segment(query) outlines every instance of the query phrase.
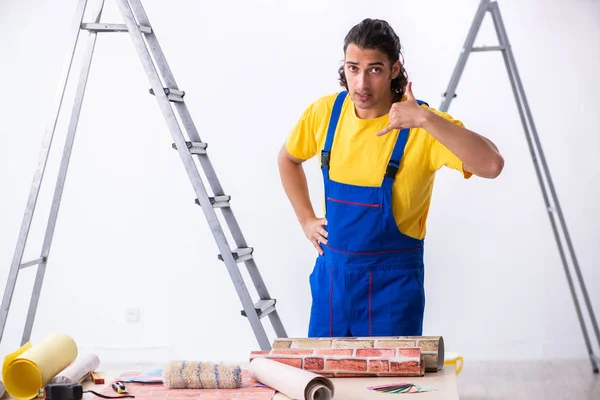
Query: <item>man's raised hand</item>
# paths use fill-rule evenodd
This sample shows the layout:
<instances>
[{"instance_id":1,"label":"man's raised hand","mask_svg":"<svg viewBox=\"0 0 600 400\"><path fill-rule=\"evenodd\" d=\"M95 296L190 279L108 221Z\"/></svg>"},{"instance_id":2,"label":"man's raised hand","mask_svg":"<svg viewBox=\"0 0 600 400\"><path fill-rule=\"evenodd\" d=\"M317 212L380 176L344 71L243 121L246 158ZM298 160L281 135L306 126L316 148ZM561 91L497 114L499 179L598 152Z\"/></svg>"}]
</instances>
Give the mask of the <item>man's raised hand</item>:
<instances>
[{"instance_id":1,"label":"man's raised hand","mask_svg":"<svg viewBox=\"0 0 600 400\"><path fill-rule=\"evenodd\" d=\"M406 100L404 101L393 103L389 113L389 124L375 135L379 136L385 135L394 129L407 129L420 127L424 117L424 109L420 107L413 94L412 89L412 82L408 82L405 93L406 93Z\"/></svg>"}]
</instances>

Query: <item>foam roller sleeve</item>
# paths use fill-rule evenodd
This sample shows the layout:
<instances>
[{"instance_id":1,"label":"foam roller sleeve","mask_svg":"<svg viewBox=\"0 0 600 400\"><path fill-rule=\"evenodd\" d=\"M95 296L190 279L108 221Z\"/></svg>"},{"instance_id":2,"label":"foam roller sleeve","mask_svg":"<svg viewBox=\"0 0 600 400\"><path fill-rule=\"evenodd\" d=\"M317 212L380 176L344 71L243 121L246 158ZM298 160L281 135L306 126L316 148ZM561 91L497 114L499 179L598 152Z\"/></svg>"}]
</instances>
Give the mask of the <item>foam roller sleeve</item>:
<instances>
[{"instance_id":1,"label":"foam roller sleeve","mask_svg":"<svg viewBox=\"0 0 600 400\"><path fill-rule=\"evenodd\" d=\"M241 387L241 366L223 363L218 364L210 362L178 361L172 361L165 368L163 377L164 385L167 389L235 389Z\"/></svg>"}]
</instances>

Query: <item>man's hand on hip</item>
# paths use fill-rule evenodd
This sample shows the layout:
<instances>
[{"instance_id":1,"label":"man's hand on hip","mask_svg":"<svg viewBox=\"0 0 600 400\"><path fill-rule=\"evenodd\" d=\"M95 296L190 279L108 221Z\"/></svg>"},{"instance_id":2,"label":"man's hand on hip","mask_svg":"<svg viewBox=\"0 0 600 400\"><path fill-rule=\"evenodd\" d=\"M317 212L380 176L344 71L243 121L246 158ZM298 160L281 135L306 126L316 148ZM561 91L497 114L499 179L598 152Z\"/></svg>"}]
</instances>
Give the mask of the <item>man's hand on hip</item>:
<instances>
[{"instance_id":1,"label":"man's hand on hip","mask_svg":"<svg viewBox=\"0 0 600 400\"><path fill-rule=\"evenodd\" d=\"M307 219L301 223L302 228L306 236L311 242L318 251L320 255L323 255L323 251L320 245L321 244L327 245L327 239L328 233L324 227L327 223L326 218L321 218L313 217Z\"/></svg>"}]
</instances>

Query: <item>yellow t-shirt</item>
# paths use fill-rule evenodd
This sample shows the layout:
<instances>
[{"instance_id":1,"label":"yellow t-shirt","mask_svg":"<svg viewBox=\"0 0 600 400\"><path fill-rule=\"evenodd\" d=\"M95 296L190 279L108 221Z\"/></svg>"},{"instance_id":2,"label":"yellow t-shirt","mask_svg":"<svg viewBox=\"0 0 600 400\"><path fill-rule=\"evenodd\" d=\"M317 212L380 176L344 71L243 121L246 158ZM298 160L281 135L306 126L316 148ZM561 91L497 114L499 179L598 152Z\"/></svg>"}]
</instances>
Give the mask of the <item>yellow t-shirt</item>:
<instances>
[{"instance_id":1,"label":"yellow t-shirt","mask_svg":"<svg viewBox=\"0 0 600 400\"><path fill-rule=\"evenodd\" d=\"M425 130L420 128L413 128L410 132L398 173L395 178L392 190L392 204L394 216L400 231L408 236L419 239L424 239L426 231L426 221L429 209L433 187L435 172L445 165L462 173L464 178L468 179L472 175L464 171L461 160ZM366 120L357 117L352 99L348 95L344 102L331 150L329 175L331 180L347 184L363 186L380 186L400 130L394 130L383 136L376 136L377 132L389 124L389 114L374 119ZM286 147L291 155L304 160L320 155L325 143L330 117L337 92L320 98L308 106L286 140ZM462 122L454 119L448 114L429 108L433 112L461 126Z\"/></svg>"}]
</instances>

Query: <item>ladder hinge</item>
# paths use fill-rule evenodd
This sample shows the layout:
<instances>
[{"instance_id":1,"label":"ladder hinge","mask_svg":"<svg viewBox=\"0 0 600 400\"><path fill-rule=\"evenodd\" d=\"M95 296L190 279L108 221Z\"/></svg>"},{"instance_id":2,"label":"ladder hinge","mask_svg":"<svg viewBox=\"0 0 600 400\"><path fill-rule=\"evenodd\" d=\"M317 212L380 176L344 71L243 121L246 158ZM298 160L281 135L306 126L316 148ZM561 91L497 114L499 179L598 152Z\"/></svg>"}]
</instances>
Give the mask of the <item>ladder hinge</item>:
<instances>
[{"instance_id":1,"label":"ladder hinge","mask_svg":"<svg viewBox=\"0 0 600 400\"><path fill-rule=\"evenodd\" d=\"M207 143L199 142L194 142L186 141L185 143L191 154L206 154ZM177 150L177 148L175 143L172 144L173 149Z\"/></svg>"},{"instance_id":2,"label":"ladder hinge","mask_svg":"<svg viewBox=\"0 0 600 400\"><path fill-rule=\"evenodd\" d=\"M209 197L210 202L214 209L215 208L221 208L228 207L230 206L230 202L231 196L225 195L220 195L222 196ZM201 205L199 199L195 199L195 203L198 205Z\"/></svg>"},{"instance_id":3,"label":"ladder hinge","mask_svg":"<svg viewBox=\"0 0 600 400\"><path fill-rule=\"evenodd\" d=\"M260 300L256 303L255 303L254 307L259 318L262 318L266 316L275 311L275 307L276 301L275 299L268 299L264 300ZM247 317L247 314L245 310L242 310L241 313L243 316Z\"/></svg>"},{"instance_id":4,"label":"ladder hinge","mask_svg":"<svg viewBox=\"0 0 600 400\"><path fill-rule=\"evenodd\" d=\"M186 92L174 89L164 88L164 91L167 96L168 100L176 102L183 102L184 100L183 98ZM150 94L154 95L155 93L153 89L149 89Z\"/></svg>"},{"instance_id":5,"label":"ladder hinge","mask_svg":"<svg viewBox=\"0 0 600 400\"><path fill-rule=\"evenodd\" d=\"M241 248L235 249L232 253L234 260L238 263L239 263L252 259L253 248L251 247L247 247L245 248ZM218 258L222 261L224 261L223 256L219 253Z\"/></svg>"}]
</instances>

